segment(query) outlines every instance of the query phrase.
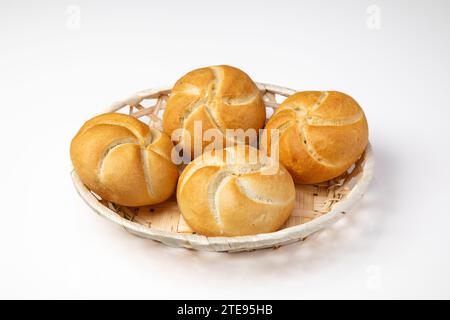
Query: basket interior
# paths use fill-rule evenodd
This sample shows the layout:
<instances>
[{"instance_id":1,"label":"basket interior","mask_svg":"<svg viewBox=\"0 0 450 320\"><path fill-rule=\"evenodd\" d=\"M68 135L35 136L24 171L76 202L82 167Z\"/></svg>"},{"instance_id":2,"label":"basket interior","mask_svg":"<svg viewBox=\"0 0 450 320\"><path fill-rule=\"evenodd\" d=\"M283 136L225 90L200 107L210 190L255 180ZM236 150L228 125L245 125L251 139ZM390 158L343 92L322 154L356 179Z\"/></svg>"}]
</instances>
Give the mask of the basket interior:
<instances>
[{"instance_id":1,"label":"basket interior","mask_svg":"<svg viewBox=\"0 0 450 320\"><path fill-rule=\"evenodd\" d=\"M296 196L295 207L290 217L281 229L287 228L306 223L330 211L334 204L344 199L352 187L352 180L361 172L364 155L346 172L338 178L319 184L311 185L296 185ZM149 228L170 232L188 234L195 233L184 220L179 210L175 196L160 204L136 208L120 206L102 199L97 195L93 193L100 203L124 218ZM170 90L152 91L142 92L126 100L116 103L109 111L129 114L152 126L162 130L162 115ZM259 86L267 109L267 117L271 116L274 110L283 100L294 92L282 92L276 89L272 90Z\"/></svg>"}]
</instances>

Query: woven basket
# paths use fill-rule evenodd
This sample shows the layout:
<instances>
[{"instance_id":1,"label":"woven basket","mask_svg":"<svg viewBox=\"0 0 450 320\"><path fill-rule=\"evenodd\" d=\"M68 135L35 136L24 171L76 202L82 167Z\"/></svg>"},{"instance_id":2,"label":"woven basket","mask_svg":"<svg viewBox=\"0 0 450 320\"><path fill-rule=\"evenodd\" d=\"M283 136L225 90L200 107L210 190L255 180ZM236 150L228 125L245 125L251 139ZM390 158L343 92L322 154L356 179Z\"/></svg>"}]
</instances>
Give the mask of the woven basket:
<instances>
[{"instance_id":1,"label":"woven basket","mask_svg":"<svg viewBox=\"0 0 450 320\"><path fill-rule=\"evenodd\" d=\"M181 247L198 250L235 252L240 251L248 251L279 246L303 240L313 233L328 226L348 212L364 193L373 175L373 156L370 143L363 155L348 171L338 178L320 184L310 185L296 185L296 205L291 216L282 228L278 231L270 233L248 236L228 237L208 237L195 234L182 217L178 208L175 196L163 203L155 205L137 208L124 207L104 200L87 188L73 170L71 174L76 189L85 202L96 212L102 216L120 225L133 234L160 242L173 247ZM127 113L138 118L147 118L149 125L162 129L162 114L171 89L152 89L139 92L129 98L112 105L106 112L116 112ZM269 117L282 100L297 91L268 84L257 84L264 98Z\"/></svg>"}]
</instances>

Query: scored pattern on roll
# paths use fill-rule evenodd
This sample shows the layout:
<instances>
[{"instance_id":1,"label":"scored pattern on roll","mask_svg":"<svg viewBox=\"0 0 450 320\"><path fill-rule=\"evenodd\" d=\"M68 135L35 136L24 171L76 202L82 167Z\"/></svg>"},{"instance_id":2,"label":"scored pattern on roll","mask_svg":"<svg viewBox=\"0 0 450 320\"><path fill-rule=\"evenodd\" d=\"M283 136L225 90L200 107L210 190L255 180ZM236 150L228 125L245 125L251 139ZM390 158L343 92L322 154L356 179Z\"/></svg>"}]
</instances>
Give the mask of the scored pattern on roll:
<instances>
[{"instance_id":1,"label":"scored pattern on roll","mask_svg":"<svg viewBox=\"0 0 450 320\"><path fill-rule=\"evenodd\" d=\"M153 152L155 151L145 149L150 145L153 139L153 135L157 132L148 131L149 135L145 137L141 135L141 133L137 131L131 126L125 125L123 123L107 120L109 121L100 121L95 124L96 126L101 125L109 125L123 127L131 131L135 135L135 139L131 138L120 139L116 141L113 141L110 145L106 147L106 150L99 163L99 169L98 173L100 182L103 182L104 170L104 165L109 155L111 155L116 148L122 147L126 145L132 145L139 146L141 153L142 160L141 164L143 168L144 178L146 184L147 190L150 196L154 196L153 186L151 184L148 167L148 159L147 152ZM85 128L82 133L83 133L93 127Z\"/></svg>"},{"instance_id":2,"label":"scored pattern on roll","mask_svg":"<svg viewBox=\"0 0 450 320\"><path fill-rule=\"evenodd\" d=\"M197 109L203 107L208 115L213 126L218 129L225 135L225 128L220 117L214 110L213 106L219 98L225 103L230 106L235 106L249 104L259 97L257 88L253 94L239 98L232 98L226 99L222 97L218 97L217 93L220 91L223 80L223 72L220 67L216 66L207 67L212 71L213 77L206 86L206 89L190 84L187 90L181 90L179 91L175 89L172 94L175 96L181 94L192 95L197 96L197 100L187 109L184 115L181 119L181 123L180 124L183 129L186 129L186 123L190 116L192 116Z\"/></svg>"},{"instance_id":3,"label":"scored pattern on roll","mask_svg":"<svg viewBox=\"0 0 450 320\"><path fill-rule=\"evenodd\" d=\"M279 165L269 158L266 163L250 163L246 158L251 147L245 147L241 145L214 152L195 159L184 171L179 181L177 196L180 209L188 223L196 230L203 234L216 235L239 235L273 231L280 227L288 217L294 205L295 195L295 188L291 177L283 167L275 168ZM252 148L258 157L260 152ZM239 210L235 212L230 212L230 206L234 207L231 211ZM273 170L272 175L267 174L270 170Z\"/></svg>"},{"instance_id":4,"label":"scored pattern on roll","mask_svg":"<svg viewBox=\"0 0 450 320\"><path fill-rule=\"evenodd\" d=\"M121 114L105 114L93 118L84 125L73 140L71 147L71 155L74 166L84 183L101 196L111 201L131 206L154 204L167 199L174 190L178 174L175 165L171 162L170 155L172 144L168 136L155 129L149 127L140 121L130 116ZM165 184L161 185L164 179Z\"/></svg>"},{"instance_id":5,"label":"scored pattern on roll","mask_svg":"<svg viewBox=\"0 0 450 320\"><path fill-rule=\"evenodd\" d=\"M98 173L100 182L103 182L102 179L104 175L104 166L106 158L107 160L108 155L112 153L114 149L122 146L126 144L131 144L139 146L139 143L137 139L129 138L123 138L125 139L121 139L114 141L106 147L106 149L99 162L99 166Z\"/></svg>"},{"instance_id":6,"label":"scored pattern on roll","mask_svg":"<svg viewBox=\"0 0 450 320\"><path fill-rule=\"evenodd\" d=\"M345 171L351 164L355 162L365 149L368 140L367 123L364 113L355 100L346 94L334 91L319 92L315 91L297 93L291 96L282 103L268 122L266 126L266 130L278 129L280 134L280 160L290 172L297 183L317 183L337 177ZM262 146L269 148L270 137L262 137Z\"/></svg>"},{"instance_id":7,"label":"scored pattern on roll","mask_svg":"<svg viewBox=\"0 0 450 320\"><path fill-rule=\"evenodd\" d=\"M225 163L223 163L219 165L216 165L211 164L197 167L196 169L192 169L190 176L202 168L209 167L214 167L219 168L219 172L215 173L208 185L208 203L214 217L219 224L222 224L221 215L217 205L218 201L217 197L220 193L222 187L228 182L233 181L236 185L241 193L249 199L256 202L273 205L283 205L290 201L290 200L282 202L277 202L269 198L265 198L251 191L251 190L245 183L245 176L251 174L260 174L265 167L261 167L255 170L255 166L243 164L238 164L243 170L236 170ZM182 192L183 187L186 182L184 182L179 191Z\"/></svg>"},{"instance_id":8,"label":"scored pattern on roll","mask_svg":"<svg viewBox=\"0 0 450 320\"><path fill-rule=\"evenodd\" d=\"M196 110L202 107L204 108L208 116L211 123L214 127L218 129L224 134L224 131L222 127L219 122L219 118L214 113L211 106L214 102L216 98L217 92L222 81L222 76L219 72L216 67L210 67L211 70L214 76L214 78L207 84L206 89L202 95L201 93L202 89L195 87L199 94L194 94L199 98L194 102L192 107L188 108L185 114L181 119L181 127L186 130L186 124L189 119L189 117L193 115ZM173 95L179 94L176 90ZM188 91L189 94L193 91ZM186 93L182 91L184 94Z\"/></svg>"},{"instance_id":9,"label":"scored pattern on roll","mask_svg":"<svg viewBox=\"0 0 450 320\"><path fill-rule=\"evenodd\" d=\"M327 91L321 93L314 104L309 108L301 104L293 102L284 106L285 109L281 109L280 112L287 110L294 110L296 117L296 121L288 120L277 127L281 132L294 125L298 125L302 140L310 156L324 165L333 167L341 165L338 163L333 163L320 156L313 146L309 143L308 134L306 130L306 126L343 126L353 124L361 120L363 116L362 112L358 112L353 116L341 120L329 119L310 115L310 111L317 111L325 102L329 95Z\"/></svg>"},{"instance_id":10,"label":"scored pattern on roll","mask_svg":"<svg viewBox=\"0 0 450 320\"><path fill-rule=\"evenodd\" d=\"M176 82L168 101L163 120L165 130L170 136L177 127L183 130L179 143L185 143L185 135L190 133L192 142L194 121L201 121L204 129L217 129L223 137L226 137L226 129L258 129L263 126L265 118L265 108L257 86L253 82L245 73L238 69L228 66L212 66L191 71ZM234 136L229 138L235 140Z\"/></svg>"}]
</instances>

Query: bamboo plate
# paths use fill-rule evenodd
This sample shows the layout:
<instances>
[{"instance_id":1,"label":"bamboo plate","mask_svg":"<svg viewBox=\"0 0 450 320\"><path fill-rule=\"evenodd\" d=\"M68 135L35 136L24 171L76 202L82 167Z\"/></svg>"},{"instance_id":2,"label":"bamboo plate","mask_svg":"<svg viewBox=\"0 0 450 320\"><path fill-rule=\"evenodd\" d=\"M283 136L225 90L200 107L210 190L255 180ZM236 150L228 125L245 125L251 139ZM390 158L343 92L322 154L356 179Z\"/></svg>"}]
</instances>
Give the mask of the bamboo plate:
<instances>
[{"instance_id":1,"label":"bamboo plate","mask_svg":"<svg viewBox=\"0 0 450 320\"><path fill-rule=\"evenodd\" d=\"M275 247L303 240L313 233L330 225L349 211L364 193L372 177L374 163L372 150L370 143L361 158L348 171L338 178L317 185L296 185L296 204L291 216L282 228L278 231L270 233L248 236L228 237L208 237L195 234L185 221L179 211L175 197L161 204L137 208L119 206L104 200L86 188L73 170L71 174L76 190L86 203L96 212L102 216L120 225L133 234L160 242L173 247L181 247L198 250L227 252L248 251L265 248ZM170 94L170 89L165 88L141 91L122 101L116 102L106 112L116 112L127 113L138 118L149 118L149 125L162 129L162 115L167 99ZM258 87L263 95L269 118L281 101L297 91L273 85L258 83Z\"/></svg>"}]
</instances>

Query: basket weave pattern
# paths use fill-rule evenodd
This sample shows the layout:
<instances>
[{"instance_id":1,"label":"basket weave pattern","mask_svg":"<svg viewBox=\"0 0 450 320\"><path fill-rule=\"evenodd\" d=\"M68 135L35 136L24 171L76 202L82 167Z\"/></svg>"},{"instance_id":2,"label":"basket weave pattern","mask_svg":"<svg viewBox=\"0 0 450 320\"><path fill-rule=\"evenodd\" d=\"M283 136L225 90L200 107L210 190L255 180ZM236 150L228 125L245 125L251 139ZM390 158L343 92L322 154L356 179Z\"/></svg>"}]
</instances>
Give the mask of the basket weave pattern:
<instances>
[{"instance_id":1,"label":"basket weave pattern","mask_svg":"<svg viewBox=\"0 0 450 320\"><path fill-rule=\"evenodd\" d=\"M72 177L77 191L90 207L103 216L123 226L133 234L159 241L171 246L210 251L248 251L261 248L276 247L297 241L303 240L309 235L327 226L347 212L363 194L372 176L373 164L373 158L370 144L363 155L354 166L341 176L321 184L309 185L296 185L296 203L292 214L281 230L272 233L249 236L231 237L208 237L195 234L183 218L178 208L175 196L163 203L155 205L137 208L124 207L104 200L86 188L73 170ZM114 104L106 111L126 113L138 118L152 126L162 130L162 115L171 89L153 89L139 92L129 98ZM262 95L269 115L273 112L284 99L297 91L268 84L257 84Z\"/></svg>"}]
</instances>

